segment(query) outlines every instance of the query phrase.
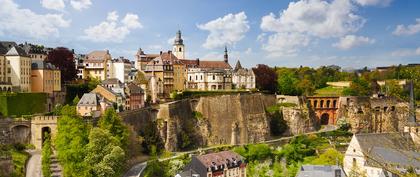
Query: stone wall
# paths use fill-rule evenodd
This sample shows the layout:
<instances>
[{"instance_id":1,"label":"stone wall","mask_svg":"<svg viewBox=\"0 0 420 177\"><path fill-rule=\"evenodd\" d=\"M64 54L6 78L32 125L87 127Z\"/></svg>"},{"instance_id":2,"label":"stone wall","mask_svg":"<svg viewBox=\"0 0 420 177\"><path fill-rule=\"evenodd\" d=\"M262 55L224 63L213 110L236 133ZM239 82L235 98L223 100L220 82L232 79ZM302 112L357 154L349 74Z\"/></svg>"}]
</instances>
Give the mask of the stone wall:
<instances>
[{"instance_id":1,"label":"stone wall","mask_svg":"<svg viewBox=\"0 0 420 177\"><path fill-rule=\"evenodd\" d=\"M284 135L286 136L295 135L316 131L319 127L319 123L317 121L314 111L308 108L302 107L304 108L292 107L283 107L282 110L284 120L286 121L289 128L288 129Z\"/></svg>"},{"instance_id":2,"label":"stone wall","mask_svg":"<svg viewBox=\"0 0 420 177\"><path fill-rule=\"evenodd\" d=\"M344 121L348 122L351 126L354 133L365 132L374 132L378 133L385 132L392 132L403 131L404 125L406 124L408 116L408 103L391 97L378 98L362 97L340 97L339 102L340 106L337 112L339 121Z\"/></svg>"}]
</instances>

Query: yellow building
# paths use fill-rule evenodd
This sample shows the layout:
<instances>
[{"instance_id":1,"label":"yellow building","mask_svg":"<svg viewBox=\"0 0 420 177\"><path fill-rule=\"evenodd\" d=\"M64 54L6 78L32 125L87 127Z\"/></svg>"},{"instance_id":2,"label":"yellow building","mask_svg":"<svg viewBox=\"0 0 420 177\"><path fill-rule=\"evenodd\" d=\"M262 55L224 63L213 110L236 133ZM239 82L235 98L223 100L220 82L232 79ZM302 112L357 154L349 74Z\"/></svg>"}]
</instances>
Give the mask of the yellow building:
<instances>
[{"instance_id":1,"label":"yellow building","mask_svg":"<svg viewBox=\"0 0 420 177\"><path fill-rule=\"evenodd\" d=\"M32 92L37 92L52 93L56 91L61 91L61 71L53 65L44 61L38 60L32 62L32 66L31 87Z\"/></svg>"},{"instance_id":2,"label":"yellow building","mask_svg":"<svg viewBox=\"0 0 420 177\"><path fill-rule=\"evenodd\" d=\"M109 72L109 68L107 67L108 61L112 59L112 58L108 50L104 51L94 51L90 53L86 56L86 60L84 62L84 69L83 78L85 79L89 78L93 78L101 80L104 80L108 78Z\"/></svg>"},{"instance_id":3,"label":"yellow building","mask_svg":"<svg viewBox=\"0 0 420 177\"><path fill-rule=\"evenodd\" d=\"M145 68L145 72L146 76L150 77L154 76L158 82L163 82L163 88L162 93L157 94L166 97L168 97L171 92L178 90L183 90L185 81L185 67L181 61L170 51L166 52L161 52L159 56L155 58L148 62Z\"/></svg>"},{"instance_id":4,"label":"yellow building","mask_svg":"<svg viewBox=\"0 0 420 177\"><path fill-rule=\"evenodd\" d=\"M6 78L8 79L5 81L11 83L13 90L23 92L31 92L31 59L23 49L16 45L17 46L12 46L6 54L5 56L6 64Z\"/></svg>"}]
</instances>

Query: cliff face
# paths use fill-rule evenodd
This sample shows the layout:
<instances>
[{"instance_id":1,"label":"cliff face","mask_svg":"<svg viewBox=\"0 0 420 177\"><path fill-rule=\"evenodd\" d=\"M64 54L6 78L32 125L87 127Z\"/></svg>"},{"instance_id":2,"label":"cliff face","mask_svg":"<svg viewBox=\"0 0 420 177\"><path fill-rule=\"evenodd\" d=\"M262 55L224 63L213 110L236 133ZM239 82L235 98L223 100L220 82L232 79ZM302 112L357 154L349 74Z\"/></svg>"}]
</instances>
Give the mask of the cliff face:
<instances>
[{"instance_id":1,"label":"cliff face","mask_svg":"<svg viewBox=\"0 0 420 177\"><path fill-rule=\"evenodd\" d=\"M402 131L407 121L408 115L408 104L391 97L383 98L355 97L341 97L339 101L340 103L340 107L338 110L338 120L344 120L350 124L354 133L365 132L373 132L377 133L386 132L395 132Z\"/></svg>"},{"instance_id":2,"label":"cliff face","mask_svg":"<svg viewBox=\"0 0 420 177\"><path fill-rule=\"evenodd\" d=\"M196 99L188 99L162 104L157 109L146 109L139 111L133 111L127 114L121 114L126 123L132 126L135 133L151 127L144 126L152 124L147 122L156 122L158 133L162 140L166 150L173 151L184 150L189 148L223 144L239 144L259 142L270 139L270 123L271 117L265 112L268 107L276 105L276 100L275 95L251 94L239 94L235 95L223 95L219 96L203 97ZM314 126L314 122L308 109L302 109L300 105L292 109L284 109L285 119L290 128L290 134L295 134L307 132L315 130Z\"/></svg>"},{"instance_id":3,"label":"cliff face","mask_svg":"<svg viewBox=\"0 0 420 177\"><path fill-rule=\"evenodd\" d=\"M289 128L285 135L289 136L291 135L295 135L309 132L316 131L319 127L314 114L313 111L307 108L289 107L283 107L282 110L284 120L286 121Z\"/></svg>"}]
</instances>

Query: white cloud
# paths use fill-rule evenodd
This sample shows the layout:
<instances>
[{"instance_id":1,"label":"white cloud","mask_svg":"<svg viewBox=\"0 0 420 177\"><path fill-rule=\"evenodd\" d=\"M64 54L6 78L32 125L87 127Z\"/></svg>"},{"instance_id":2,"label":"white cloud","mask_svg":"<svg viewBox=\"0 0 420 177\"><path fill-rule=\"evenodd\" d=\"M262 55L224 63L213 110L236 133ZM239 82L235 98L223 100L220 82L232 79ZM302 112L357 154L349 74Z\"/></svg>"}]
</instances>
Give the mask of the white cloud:
<instances>
[{"instance_id":1,"label":"white cloud","mask_svg":"<svg viewBox=\"0 0 420 177\"><path fill-rule=\"evenodd\" d=\"M391 53L392 56L399 57L405 57L416 56L420 56L420 47L416 48L418 49L402 49L396 50Z\"/></svg>"},{"instance_id":2,"label":"white cloud","mask_svg":"<svg viewBox=\"0 0 420 177\"><path fill-rule=\"evenodd\" d=\"M375 43L375 40L367 37L361 36L351 35L347 35L343 37L337 42L338 43L333 44L333 46L343 50L347 50L358 46L363 45L371 44Z\"/></svg>"},{"instance_id":3,"label":"white cloud","mask_svg":"<svg viewBox=\"0 0 420 177\"><path fill-rule=\"evenodd\" d=\"M49 9L60 11L62 11L65 7L65 5L64 0L41 0L41 4L44 8Z\"/></svg>"},{"instance_id":4,"label":"white cloud","mask_svg":"<svg viewBox=\"0 0 420 177\"><path fill-rule=\"evenodd\" d=\"M70 3L73 8L80 11L80 10L87 9L92 5L92 4L91 0L71 0Z\"/></svg>"},{"instance_id":5,"label":"white cloud","mask_svg":"<svg viewBox=\"0 0 420 177\"><path fill-rule=\"evenodd\" d=\"M416 20L416 24L412 24L407 26L402 25L398 25L394 31L393 34L398 36L405 35L412 35L420 32L420 18L417 18Z\"/></svg>"},{"instance_id":6,"label":"white cloud","mask_svg":"<svg viewBox=\"0 0 420 177\"><path fill-rule=\"evenodd\" d=\"M310 41L309 37L306 35L298 33L277 33L269 36L262 48L266 51L269 52L268 57L292 56L296 55L296 53L298 49L298 47L303 47L308 45Z\"/></svg>"},{"instance_id":7,"label":"white cloud","mask_svg":"<svg viewBox=\"0 0 420 177\"><path fill-rule=\"evenodd\" d=\"M233 45L245 37L245 33L249 30L250 26L248 24L247 17L244 11L236 14L227 14L227 15L208 22L205 24L201 24L197 25L198 29L209 31L210 33L207 38L205 44L204 42L203 47L210 49L221 47L227 45Z\"/></svg>"},{"instance_id":8,"label":"white cloud","mask_svg":"<svg viewBox=\"0 0 420 177\"><path fill-rule=\"evenodd\" d=\"M266 42L263 45L263 49L269 52L269 56L280 56L284 55L288 56L293 55L298 51L299 47L307 46L313 38L338 38L355 32L364 26L366 20L360 16L354 13L355 7L350 0L335 0L331 1L313 0L302 0L290 3L287 9L282 11L278 17L272 13L266 16L262 17L260 28L266 33L272 32L268 37L260 36L258 40ZM261 37L269 39L267 40L261 40Z\"/></svg>"},{"instance_id":9,"label":"white cloud","mask_svg":"<svg viewBox=\"0 0 420 177\"><path fill-rule=\"evenodd\" d=\"M92 26L84 30L85 35L81 38L95 42L122 42L125 38L130 32L131 30L135 29L142 28L142 26L138 19L138 15L128 13L122 20L119 25L118 22L119 17L116 11L108 13L106 20L95 26Z\"/></svg>"},{"instance_id":10,"label":"white cloud","mask_svg":"<svg viewBox=\"0 0 420 177\"><path fill-rule=\"evenodd\" d=\"M0 34L4 34L22 36L34 38L47 38L51 36L55 37L59 37L59 28L64 28L70 26L70 20L65 20L62 14L39 14L35 13L28 9L23 9L17 4L12 0L0 0Z\"/></svg>"},{"instance_id":11,"label":"white cloud","mask_svg":"<svg viewBox=\"0 0 420 177\"><path fill-rule=\"evenodd\" d=\"M389 5L392 1L393 0L355 0L355 2L362 6L382 6L384 7Z\"/></svg>"},{"instance_id":12,"label":"white cloud","mask_svg":"<svg viewBox=\"0 0 420 177\"><path fill-rule=\"evenodd\" d=\"M126 26L128 27L126 28L141 28L143 27L139 21L139 19L138 15L130 13L127 13L125 17L123 18L122 23Z\"/></svg>"}]
</instances>

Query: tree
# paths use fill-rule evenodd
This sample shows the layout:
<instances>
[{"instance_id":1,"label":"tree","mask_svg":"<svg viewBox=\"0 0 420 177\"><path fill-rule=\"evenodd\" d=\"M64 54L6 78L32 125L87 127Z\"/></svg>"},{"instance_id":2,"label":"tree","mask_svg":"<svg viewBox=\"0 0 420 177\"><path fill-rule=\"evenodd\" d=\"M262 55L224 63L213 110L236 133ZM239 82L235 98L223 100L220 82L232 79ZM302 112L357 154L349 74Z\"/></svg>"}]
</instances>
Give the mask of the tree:
<instances>
[{"instance_id":1,"label":"tree","mask_svg":"<svg viewBox=\"0 0 420 177\"><path fill-rule=\"evenodd\" d=\"M64 176L71 177L88 176L87 172L89 165L84 162L85 157L87 152L86 150L86 146L89 141L88 139L89 129L85 122L81 118L74 116L63 115L58 121L57 130L58 130L57 135L55 139L55 147L58 153L58 158L63 167L63 172Z\"/></svg>"},{"instance_id":2,"label":"tree","mask_svg":"<svg viewBox=\"0 0 420 177\"><path fill-rule=\"evenodd\" d=\"M282 68L277 70L278 78L277 80L278 90L281 93L279 94L290 95L299 95L298 91L297 90L297 84L299 81L299 80L295 74L295 71L292 70L287 68Z\"/></svg>"},{"instance_id":3,"label":"tree","mask_svg":"<svg viewBox=\"0 0 420 177\"><path fill-rule=\"evenodd\" d=\"M274 92L276 91L276 84L277 76L274 70L268 66L266 65L260 64L255 68L253 68L253 71L255 75L256 79L256 87L261 90L265 91Z\"/></svg>"},{"instance_id":4,"label":"tree","mask_svg":"<svg viewBox=\"0 0 420 177\"><path fill-rule=\"evenodd\" d=\"M77 96L79 95L76 95L72 102L73 102L73 106L76 106L80 100L81 99Z\"/></svg>"},{"instance_id":5,"label":"tree","mask_svg":"<svg viewBox=\"0 0 420 177\"><path fill-rule=\"evenodd\" d=\"M301 80L300 80L297 85L297 88L298 92L302 94L303 95L308 96L313 95L315 91L315 87L311 80L310 80L306 78Z\"/></svg>"},{"instance_id":6,"label":"tree","mask_svg":"<svg viewBox=\"0 0 420 177\"><path fill-rule=\"evenodd\" d=\"M337 165L337 163L341 165L342 165L343 160L343 156L340 152L335 149L331 148L329 148L322 154L317 158L312 161L311 164L318 165Z\"/></svg>"},{"instance_id":7,"label":"tree","mask_svg":"<svg viewBox=\"0 0 420 177\"><path fill-rule=\"evenodd\" d=\"M127 146L128 142L128 129L123 123L120 116L118 116L114 109L107 109L99 121L99 127L105 130L108 130L112 135L114 137L121 143L124 148Z\"/></svg>"},{"instance_id":8,"label":"tree","mask_svg":"<svg viewBox=\"0 0 420 177\"><path fill-rule=\"evenodd\" d=\"M51 177L51 168L50 170L51 158L52 152L51 141L50 134L46 132L45 133L45 139L42 148L42 172L44 177Z\"/></svg>"},{"instance_id":9,"label":"tree","mask_svg":"<svg viewBox=\"0 0 420 177\"><path fill-rule=\"evenodd\" d=\"M123 165L124 165L125 154L124 150L120 146L120 142L114 137L112 135L109 131L99 128L93 128L89 135L89 142L86 146L87 153L85 157L85 164L92 164L88 167L91 168L88 170L91 176L106 177L112 177L121 175Z\"/></svg>"},{"instance_id":10,"label":"tree","mask_svg":"<svg viewBox=\"0 0 420 177\"><path fill-rule=\"evenodd\" d=\"M47 61L51 63L55 66L59 68L61 72L61 82L63 83L67 81L71 81L75 79L76 77L77 71L76 71L74 59L73 52L68 49L64 47L57 47L48 54L48 56Z\"/></svg>"},{"instance_id":11,"label":"tree","mask_svg":"<svg viewBox=\"0 0 420 177\"><path fill-rule=\"evenodd\" d=\"M343 90L343 94L349 96L369 96L371 93L371 87L368 82L363 78L355 78L350 85L350 87Z\"/></svg>"}]
</instances>

